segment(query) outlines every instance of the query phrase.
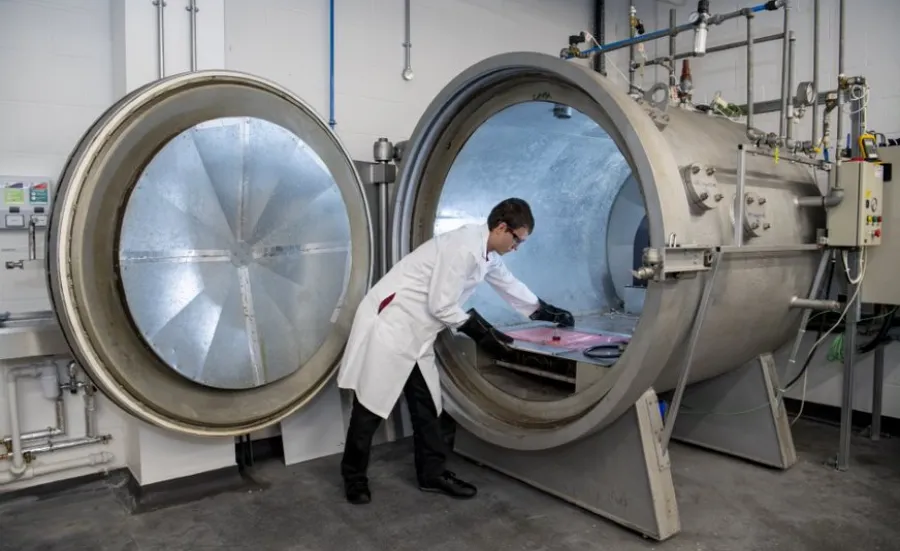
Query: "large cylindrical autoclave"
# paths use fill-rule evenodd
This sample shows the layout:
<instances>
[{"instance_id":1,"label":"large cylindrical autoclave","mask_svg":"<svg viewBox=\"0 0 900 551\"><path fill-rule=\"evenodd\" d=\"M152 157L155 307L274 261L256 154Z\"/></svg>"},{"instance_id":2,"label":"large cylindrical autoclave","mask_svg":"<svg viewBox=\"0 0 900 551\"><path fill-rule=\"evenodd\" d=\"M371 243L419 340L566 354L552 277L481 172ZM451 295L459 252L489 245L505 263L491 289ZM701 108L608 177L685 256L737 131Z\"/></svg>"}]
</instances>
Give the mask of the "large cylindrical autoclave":
<instances>
[{"instance_id":1,"label":"large cylindrical autoclave","mask_svg":"<svg viewBox=\"0 0 900 551\"><path fill-rule=\"evenodd\" d=\"M524 197L531 205L537 221L532 237L505 260L510 270L544 300L574 312L577 329L631 337L616 363L601 366L528 353L498 362L475 349L467 338L444 331L436 345L448 411L469 431L493 444L516 449L543 449L563 445L606 427L650 387L661 393L674 387L685 356L687 339L709 271L659 281L634 279L635 260L646 246L659 252L674 247L732 245L738 144L744 141L744 125L720 117L671 107L664 113L615 89L608 79L577 64L540 54L513 52L488 59L463 72L434 99L416 128L404 154L394 216L393 254L395 261L432 236L465 223L484 221L491 207L504 197ZM747 156L743 225L745 244L759 251L723 256L694 357L690 381L699 381L737 368L761 353L777 349L795 333L801 315L789 309L791 297L808 293L820 253L790 245L814 244L820 213L795 206L797 197L820 194L811 171L801 165ZM529 325L484 283L469 302L492 323L507 330Z\"/></svg>"},{"instance_id":2,"label":"large cylindrical autoclave","mask_svg":"<svg viewBox=\"0 0 900 551\"><path fill-rule=\"evenodd\" d=\"M62 331L76 358L103 392L127 412L167 429L198 435L237 435L272 424L304 406L335 373L356 307L372 280L374 249L369 205L353 161L321 116L287 89L255 76L227 71L204 71L168 77L131 92L107 110L84 135L65 166L52 210L47 247L48 284ZM538 219L533 237L507 260L511 269L541 297L576 313L579 328L632 336L617 363L604 367L532 353L503 363L474 352L468 339L443 334L437 345L449 409L470 431L499 444L516 448L547 448L577 439L615 420L648 387L664 390L673 386L705 275L657 282L633 279L635 259L646 245L658 251L675 244L730 244L737 144L743 127L727 120L671 109L664 118L614 89L604 78L577 65L541 54L508 54L486 60L463 73L434 100L408 144L394 211L393 256L397 259L433 234L467 221L482 221L495 201L514 195L529 200ZM816 266L813 252L792 252L732 256L723 263L692 373L695 380L733 369L757 354L780 346L796 326L799 317L787 309L792 296L806 292ZM818 193L810 174L801 166L749 158L744 222L748 245L812 243L817 214L794 207L794 198ZM471 301L492 322L505 328L522 322L485 287Z\"/></svg>"}]
</instances>

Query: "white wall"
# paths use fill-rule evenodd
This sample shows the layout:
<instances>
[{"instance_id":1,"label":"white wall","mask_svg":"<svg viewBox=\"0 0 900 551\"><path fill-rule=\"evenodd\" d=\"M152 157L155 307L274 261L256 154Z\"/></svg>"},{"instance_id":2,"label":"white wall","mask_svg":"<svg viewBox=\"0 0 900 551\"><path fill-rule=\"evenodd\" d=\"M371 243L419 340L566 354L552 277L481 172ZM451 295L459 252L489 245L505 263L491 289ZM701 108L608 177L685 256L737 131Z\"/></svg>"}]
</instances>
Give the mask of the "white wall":
<instances>
[{"instance_id":1,"label":"white wall","mask_svg":"<svg viewBox=\"0 0 900 551\"><path fill-rule=\"evenodd\" d=\"M865 75L871 87L868 111L869 128L893 137L900 137L900 66L895 49L887 46L900 24L900 11L895 0L847 0L845 75ZM691 60L695 103L708 102L718 90L728 101L738 104L746 103L746 50L742 48ZM802 384L797 384L788 395L798 399L804 396L811 402L835 406L841 405L843 365L826 360L830 337L821 345L810 366L805 395ZM834 89L837 72L838 0L820 0L820 90ZM792 0L791 26L796 36L796 83L812 80L813 0ZM754 101L777 99L780 95L781 42L756 45L754 52ZM635 0L637 16L643 20L647 32L669 26L669 9L676 8L678 24L684 23L697 4L694 0ZM900 419L900 344L892 343L886 349L883 413ZM855 378L854 406L857 410L870 411L872 387L872 356L870 352L858 360ZM607 2L606 43L628 37L628 1ZM712 46L746 39L746 21L739 18L711 28L707 46ZM760 12L754 20L754 37L782 32L783 18L780 12ZM636 84L647 89L657 82L667 82L668 74L658 67L649 67L636 77ZM763 0L719 0L711 3L713 13L727 13L743 7L759 4ZM668 39L663 39L643 45L648 59L668 54ZM778 112L756 117L755 127L771 132L778 132ZM628 49L609 54L608 59L627 75ZM812 120L808 114L795 128L794 137L809 139ZM676 52L687 52L692 48L693 34L689 32L677 37ZM627 79L609 65L608 73L626 87ZM815 339L807 334L800 362ZM783 350L776 356L781 367L788 354ZM836 117L832 117L832 140L836 139ZM843 131L849 132L849 116L845 116ZM681 71L681 61L676 66L677 76Z\"/></svg>"},{"instance_id":2,"label":"white wall","mask_svg":"<svg viewBox=\"0 0 900 551\"><path fill-rule=\"evenodd\" d=\"M404 61L403 0L341 0L336 16L336 116L338 132L356 158L370 159L373 140L384 135L396 141L408 137L422 111L442 86L468 65L493 54L520 49L557 54L569 35L591 25L593 0L415 0L412 15L412 65L416 76L410 83L400 77ZM0 174L56 177L81 134L105 108L128 91L157 77L156 11L149 0L0 0L0 34L5 40L0 55ZM308 101L327 120L328 114L328 0L223 0L198 0L198 61L201 69L225 67L253 72L286 85ZM126 466L145 484L233 464L232 444L228 441L194 439L164 433L128 416L101 396L97 404L100 433L113 433L114 440L105 448L75 450L43 456L49 462L103 449L116 455L110 468ZM42 274L0 271L0 311L44 310L50 307ZM166 75L190 69L187 0L166 0ZM27 432L53 423L53 406L42 397L36 381L23 381L20 391L20 415ZM24 234L1 233L0 260L18 259L26 248ZM71 437L84 434L81 396L67 399ZM2 487L1 491L87 473L87 468ZM0 437L10 433L4 385L0 377Z\"/></svg>"},{"instance_id":3,"label":"white wall","mask_svg":"<svg viewBox=\"0 0 900 551\"><path fill-rule=\"evenodd\" d=\"M5 44L0 50L0 144L0 174L57 178L68 154L87 127L113 101L110 19L109 0L73 0L48 2L0 0L0 32ZM23 311L48 310L50 306L42 274L5 270L0 267L0 311ZM101 397L97 401L99 434L113 434L109 445L56 452L42 456L42 460L56 461L102 451L112 452L116 459L110 468L124 465L125 434L123 413ZM38 380L21 380L19 384L19 412L24 432L38 430L54 424L54 404L42 397ZM20 259L28 252L25 232L1 232L0 237L0 261ZM85 432L83 402L80 396L65 396L69 437L82 437ZM0 436L10 435L7 402L0 398ZM85 474L92 469L79 469L45 477L41 482ZM0 365L0 395L6 396L5 370ZM38 482L34 481L1 487L0 491ZM43 255L43 242L39 239L39 256Z\"/></svg>"},{"instance_id":4,"label":"white wall","mask_svg":"<svg viewBox=\"0 0 900 551\"><path fill-rule=\"evenodd\" d=\"M373 143L379 136L397 140L408 138L424 109L445 84L471 64L498 53L525 50L557 55L569 36L593 24L593 0L416 0L412 2L411 30L413 81L404 81L401 76L404 65L404 0L343 0L337 3L335 31L335 110L336 130L355 159L371 160ZM329 111L329 1L225 0L226 67L251 72L276 80L301 95L328 121Z\"/></svg>"}]
</instances>

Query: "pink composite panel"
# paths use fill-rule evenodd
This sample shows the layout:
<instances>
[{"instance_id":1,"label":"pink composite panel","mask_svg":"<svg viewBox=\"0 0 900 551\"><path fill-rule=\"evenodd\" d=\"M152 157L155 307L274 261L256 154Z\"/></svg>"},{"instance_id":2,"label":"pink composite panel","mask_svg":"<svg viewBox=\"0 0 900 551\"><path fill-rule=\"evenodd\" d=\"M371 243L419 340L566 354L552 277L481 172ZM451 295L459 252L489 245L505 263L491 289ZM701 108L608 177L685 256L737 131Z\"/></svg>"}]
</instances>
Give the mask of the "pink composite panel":
<instances>
[{"instance_id":1,"label":"pink composite panel","mask_svg":"<svg viewBox=\"0 0 900 551\"><path fill-rule=\"evenodd\" d=\"M581 332L569 329L548 327L539 327L504 332L509 336L516 340L568 349L584 349L596 346L629 341L627 337L620 336L600 335ZM558 340L553 339L554 335L559 336Z\"/></svg>"}]
</instances>

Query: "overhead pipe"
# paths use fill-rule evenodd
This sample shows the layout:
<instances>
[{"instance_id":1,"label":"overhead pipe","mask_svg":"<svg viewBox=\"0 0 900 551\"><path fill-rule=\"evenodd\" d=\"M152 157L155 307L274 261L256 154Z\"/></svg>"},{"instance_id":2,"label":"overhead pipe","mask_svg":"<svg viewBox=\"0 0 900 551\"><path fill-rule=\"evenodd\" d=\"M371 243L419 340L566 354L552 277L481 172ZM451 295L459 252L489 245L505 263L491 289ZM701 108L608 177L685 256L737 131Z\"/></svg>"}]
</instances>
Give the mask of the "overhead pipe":
<instances>
[{"instance_id":1,"label":"overhead pipe","mask_svg":"<svg viewBox=\"0 0 900 551\"><path fill-rule=\"evenodd\" d=\"M814 0L813 5L813 38L812 42L813 52L813 72L812 83L814 94L814 101L812 106L812 120L811 141L814 149L819 142L819 131L818 127L819 121L818 117L819 97L819 39L820 9L820 0Z\"/></svg>"},{"instance_id":2,"label":"overhead pipe","mask_svg":"<svg viewBox=\"0 0 900 551\"><path fill-rule=\"evenodd\" d=\"M196 0L189 0L189 4L185 9L189 12L190 24L190 69L192 72L197 70L198 66L197 59L197 13L199 10L196 4Z\"/></svg>"},{"instance_id":3,"label":"overhead pipe","mask_svg":"<svg viewBox=\"0 0 900 551\"><path fill-rule=\"evenodd\" d=\"M676 72L676 55L675 51L676 45L676 38L674 34L669 37L669 61L668 65L669 81L668 82L670 89L677 85ZM669 26L673 31L677 26L677 16L675 8L669 10Z\"/></svg>"},{"instance_id":4,"label":"overhead pipe","mask_svg":"<svg viewBox=\"0 0 900 551\"><path fill-rule=\"evenodd\" d=\"M336 127L335 112L335 0L329 0L329 94L329 125L332 130Z\"/></svg>"},{"instance_id":5,"label":"overhead pipe","mask_svg":"<svg viewBox=\"0 0 900 551\"><path fill-rule=\"evenodd\" d=\"M747 40L740 40L706 48L706 54L711 54L747 46ZM783 38L783 33L779 33L760 37L753 40L755 46L764 43L779 40ZM657 65L667 65L672 56L661 56L645 62L642 64L646 66ZM674 55L674 61L690 58L699 57L692 52L684 52Z\"/></svg>"},{"instance_id":6,"label":"overhead pipe","mask_svg":"<svg viewBox=\"0 0 900 551\"><path fill-rule=\"evenodd\" d=\"M689 22L675 27L662 29L631 38L621 40L604 45L600 45L585 49L577 53L569 51L562 53L561 57L568 59L575 57L584 57L596 53L606 53L672 35L676 36L681 33L695 28L696 24ZM767 2L726 14L710 16L706 25L717 25L734 18L742 16L745 10L749 10L753 13L764 11L774 11L780 8L785 4L786 0L771 0Z\"/></svg>"},{"instance_id":7,"label":"overhead pipe","mask_svg":"<svg viewBox=\"0 0 900 551\"><path fill-rule=\"evenodd\" d=\"M411 65L411 0L405 0L405 40L403 44L405 51L405 66L402 75L403 79L409 81L413 79L414 75Z\"/></svg>"},{"instance_id":8,"label":"overhead pipe","mask_svg":"<svg viewBox=\"0 0 900 551\"><path fill-rule=\"evenodd\" d=\"M636 28L635 24L636 18L636 9L633 0L631 0L629 4L629 39L631 42L629 45L629 56L628 79L629 88L628 89L629 94L633 92L635 88L635 75L636 69L635 62L636 44L638 43L633 41L636 36Z\"/></svg>"},{"instance_id":9,"label":"overhead pipe","mask_svg":"<svg viewBox=\"0 0 900 551\"><path fill-rule=\"evenodd\" d=\"M788 113L788 99L791 93L787 88L788 84L789 60L789 48L790 14L791 8L789 0L784 0L783 32L785 39L782 43L782 67L781 90L782 94L781 101L781 112L779 120L779 140L783 139L786 135L786 128Z\"/></svg>"},{"instance_id":10,"label":"overhead pipe","mask_svg":"<svg viewBox=\"0 0 900 551\"><path fill-rule=\"evenodd\" d=\"M840 85L844 75L845 30L846 10L845 0L839 0L839 30L838 53L838 68L837 107L836 105L837 115L834 164L835 168L833 175L832 185L836 188L840 187L840 182L838 178L838 170L842 162L842 156L841 152L843 140L843 116L844 92Z\"/></svg>"},{"instance_id":11,"label":"overhead pipe","mask_svg":"<svg viewBox=\"0 0 900 551\"><path fill-rule=\"evenodd\" d=\"M794 107L792 99L794 91L795 53L796 38L794 31L789 31L788 46L789 56L788 54L787 95L786 130L785 138L787 147L793 147L793 133Z\"/></svg>"},{"instance_id":12,"label":"overhead pipe","mask_svg":"<svg viewBox=\"0 0 900 551\"><path fill-rule=\"evenodd\" d=\"M752 27L752 21L755 16L751 11L746 14L747 51L746 49L747 61L747 103L748 107L747 111L746 130L748 138L751 138L757 134L754 130L753 125L754 110L753 106L754 98L754 79L753 64L754 62L753 51L754 41Z\"/></svg>"},{"instance_id":13,"label":"overhead pipe","mask_svg":"<svg viewBox=\"0 0 900 551\"><path fill-rule=\"evenodd\" d=\"M594 37L598 44L604 44L605 40L605 0L595 0L594 5ZM605 56L595 56L593 60L593 66L594 70L606 76L606 63Z\"/></svg>"},{"instance_id":14,"label":"overhead pipe","mask_svg":"<svg viewBox=\"0 0 900 551\"><path fill-rule=\"evenodd\" d=\"M164 0L152 0L152 4L157 7L157 28L158 50L158 78L161 79L165 76L165 50L164 9L166 4Z\"/></svg>"}]
</instances>

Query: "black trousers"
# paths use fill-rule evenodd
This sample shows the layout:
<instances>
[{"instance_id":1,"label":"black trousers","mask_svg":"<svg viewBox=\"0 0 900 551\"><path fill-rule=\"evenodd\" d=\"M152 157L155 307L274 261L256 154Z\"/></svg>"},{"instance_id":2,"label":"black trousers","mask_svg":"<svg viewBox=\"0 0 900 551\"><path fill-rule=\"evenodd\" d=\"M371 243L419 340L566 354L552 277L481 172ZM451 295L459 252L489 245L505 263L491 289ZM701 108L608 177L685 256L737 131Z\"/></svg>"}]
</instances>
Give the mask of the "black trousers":
<instances>
[{"instance_id":1,"label":"black trousers","mask_svg":"<svg viewBox=\"0 0 900 551\"><path fill-rule=\"evenodd\" d=\"M416 472L419 483L426 483L444 473L447 455L452 448L455 431L455 423L450 416L443 412L438 416L430 392L417 364L406 382L403 390L414 431L414 456ZM341 473L345 482L366 481L372 441L375 433L381 423L382 419L367 409L354 397L350 421L341 466Z\"/></svg>"}]
</instances>

